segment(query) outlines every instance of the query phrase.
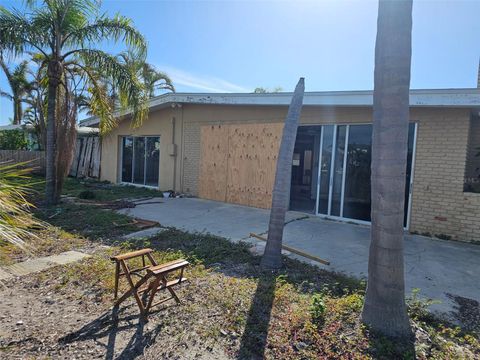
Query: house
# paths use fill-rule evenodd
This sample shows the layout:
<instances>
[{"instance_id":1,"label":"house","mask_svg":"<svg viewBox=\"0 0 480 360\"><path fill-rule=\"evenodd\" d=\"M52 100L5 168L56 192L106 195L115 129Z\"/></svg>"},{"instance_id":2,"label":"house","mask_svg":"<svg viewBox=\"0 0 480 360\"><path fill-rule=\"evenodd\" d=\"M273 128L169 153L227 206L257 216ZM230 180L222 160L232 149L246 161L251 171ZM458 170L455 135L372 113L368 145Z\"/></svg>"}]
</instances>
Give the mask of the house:
<instances>
[{"instance_id":1,"label":"house","mask_svg":"<svg viewBox=\"0 0 480 360\"><path fill-rule=\"evenodd\" d=\"M202 198L263 208L270 207L276 160L284 121L292 93L233 94L170 93L151 99L149 118L138 128L132 129L128 114L124 115L117 128L102 139L101 179L116 183L145 186L188 193ZM480 157L476 156L480 142L480 89L438 89L434 90L410 90L410 117L405 197L405 227L408 231L461 240L480 240L480 206L479 179ZM369 91L342 91L338 92L306 92L304 98L304 104L294 152L290 193L290 209L315 215L350 222L366 223L370 222L370 172L373 92ZM83 126L95 126L99 120L92 118L82 121Z\"/></svg>"}]
</instances>

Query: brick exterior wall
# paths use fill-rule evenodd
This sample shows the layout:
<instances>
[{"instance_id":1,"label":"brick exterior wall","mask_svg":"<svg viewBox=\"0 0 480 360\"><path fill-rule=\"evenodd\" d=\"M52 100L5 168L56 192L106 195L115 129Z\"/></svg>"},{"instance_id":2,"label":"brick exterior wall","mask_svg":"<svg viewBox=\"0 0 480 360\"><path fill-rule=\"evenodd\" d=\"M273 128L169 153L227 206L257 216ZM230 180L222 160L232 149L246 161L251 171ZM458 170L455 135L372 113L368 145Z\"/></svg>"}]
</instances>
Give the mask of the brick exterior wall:
<instances>
[{"instance_id":1,"label":"brick exterior wall","mask_svg":"<svg viewBox=\"0 0 480 360\"><path fill-rule=\"evenodd\" d=\"M416 157L414 176L411 222L411 230L421 233L427 233L439 236L445 235L460 240L480 240L480 194L468 193L463 192L468 139L469 139L470 119L469 114L453 117L447 110L445 115L437 112L430 117L422 118L418 125Z\"/></svg>"},{"instance_id":2,"label":"brick exterior wall","mask_svg":"<svg viewBox=\"0 0 480 360\"><path fill-rule=\"evenodd\" d=\"M467 149L470 136L470 111L466 109L434 109L419 108L411 110L411 119L418 123L410 228L412 232L449 237L453 239L466 241L473 240L480 241L480 193L463 193L467 159ZM183 125L183 159L182 170L183 191L194 195L198 195L198 178L200 163L200 126L209 124L232 123L254 123L282 121L286 113L286 108L268 108L205 106L184 107ZM318 109L306 108L302 113L301 124L364 123L371 122L371 109L357 108Z\"/></svg>"},{"instance_id":3,"label":"brick exterior wall","mask_svg":"<svg viewBox=\"0 0 480 360\"><path fill-rule=\"evenodd\" d=\"M467 156L467 162L465 175L467 180L470 184L475 186L476 188L480 189L480 156L476 156L480 151L480 117L473 117L470 123L470 129L468 149ZM478 184L474 184L475 181Z\"/></svg>"},{"instance_id":4,"label":"brick exterior wall","mask_svg":"<svg viewBox=\"0 0 480 360\"><path fill-rule=\"evenodd\" d=\"M184 127L183 170L183 191L190 194L197 195L198 193L198 180L200 165L200 124L197 122L185 122Z\"/></svg>"}]
</instances>

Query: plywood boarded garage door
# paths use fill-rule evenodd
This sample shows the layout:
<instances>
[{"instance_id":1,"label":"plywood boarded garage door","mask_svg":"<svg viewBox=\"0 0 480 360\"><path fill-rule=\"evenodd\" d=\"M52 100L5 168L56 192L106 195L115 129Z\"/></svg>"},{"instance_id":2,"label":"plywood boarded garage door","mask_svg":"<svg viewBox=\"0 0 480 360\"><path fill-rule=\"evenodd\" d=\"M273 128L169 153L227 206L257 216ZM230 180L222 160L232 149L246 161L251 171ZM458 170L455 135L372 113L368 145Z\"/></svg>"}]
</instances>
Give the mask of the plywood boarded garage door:
<instances>
[{"instance_id":1,"label":"plywood boarded garage door","mask_svg":"<svg viewBox=\"0 0 480 360\"><path fill-rule=\"evenodd\" d=\"M203 198L263 208L269 208L270 206L279 146L283 127L281 123L273 124L249 124L202 126L201 131L201 159L199 185L199 196Z\"/></svg>"}]
</instances>

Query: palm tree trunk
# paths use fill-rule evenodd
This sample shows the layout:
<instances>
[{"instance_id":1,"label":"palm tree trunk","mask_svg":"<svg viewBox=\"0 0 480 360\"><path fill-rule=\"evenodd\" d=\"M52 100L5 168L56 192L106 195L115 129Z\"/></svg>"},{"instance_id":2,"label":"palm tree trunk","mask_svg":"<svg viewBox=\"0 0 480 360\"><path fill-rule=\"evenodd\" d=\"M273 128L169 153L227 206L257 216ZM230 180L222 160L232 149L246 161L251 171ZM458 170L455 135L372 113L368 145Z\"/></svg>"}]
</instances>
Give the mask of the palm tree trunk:
<instances>
[{"instance_id":1,"label":"palm tree trunk","mask_svg":"<svg viewBox=\"0 0 480 360\"><path fill-rule=\"evenodd\" d=\"M56 192L57 187L56 184L56 131L56 108L57 92L60 81L61 73L59 62L53 61L49 63L48 70L48 76L49 80L48 91L47 117L46 136L46 201L47 205L56 204L58 199Z\"/></svg>"},{"instance_id":2,"label":"palm tree trunk","mask_svg":"<svg viewBox=\"0 0 480 360\"><path fill-rule=\"evenodd\" d=\"M279 269L281 266L281 253L285 215L288 208L289 198L289 192L291 177L291 172L293 155L298 125L303 103L304 87L304 78L300 78L296 86L288 111L284 126L276 168L276 173L272 197L272 204L268 232L268 237L264 255L261 262L262 267L268 269Z\"/></svg>"},{"instance_id":3,"label":"palm tree trunk","mask_svg":"<svg viewBox=\"0 0 480 360\"><path fill-rule=\"evenodd\" d=\"M22 106L21 101L18 94L14 93L13 95L14 109L14 114L13 123L14 125L18 125L21 123L22 113Z\"/></svg>"},{"instance_id":4,"label":"palm tree trunk","mask_svg":"<svg viewBox=\"0 0 480 360\"><path fill-rule=\"evenodd\" d=\"M412 334L406 309L405 298L403 240L404 198L406 176L409 111L409 96L411 56L412 0L393 1L387 0L380 0L379 5L375 55L373 119L371 181L372 186L371 239L368 268L368 283L362 317L364 323L387 336L402 338L410 338Z\"/></svg>"}]
</instances>

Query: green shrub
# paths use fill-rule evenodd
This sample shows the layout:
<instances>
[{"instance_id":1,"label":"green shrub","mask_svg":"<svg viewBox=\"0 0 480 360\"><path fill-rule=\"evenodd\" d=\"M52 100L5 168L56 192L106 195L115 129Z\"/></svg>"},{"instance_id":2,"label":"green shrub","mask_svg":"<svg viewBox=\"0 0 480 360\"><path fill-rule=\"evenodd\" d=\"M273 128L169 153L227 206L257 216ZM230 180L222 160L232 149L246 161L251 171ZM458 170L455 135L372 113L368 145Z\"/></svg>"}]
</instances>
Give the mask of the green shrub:
<instances>
[{"instance_id":1,"label":"green shrub","mask_svg":"<svg viewBox=\"0 0 480 360\"><path fill-rule=\"evenodd\" d=\"M90 190L83 190L85 191L81 191L78 195L78 198L88 200L95 199L96 196L94 192Z\"/></svg>"},{"instance_id":2,"label":"green shrub","mask_svg":"<svg viewBox=\"0 0 480 360\"><path fill-rule=\"evenodd\" d=\"M20 130L5 130L0 132L0 150L26 150L28 147L28 142L25 135L24 131Z\"/></svg>"}]
</instances>

